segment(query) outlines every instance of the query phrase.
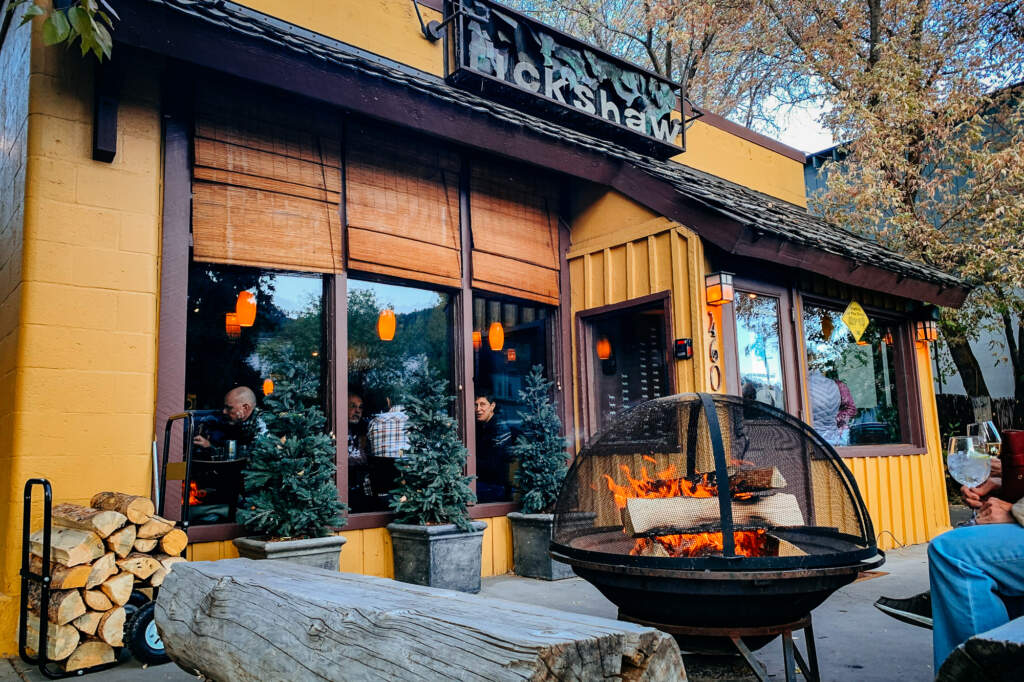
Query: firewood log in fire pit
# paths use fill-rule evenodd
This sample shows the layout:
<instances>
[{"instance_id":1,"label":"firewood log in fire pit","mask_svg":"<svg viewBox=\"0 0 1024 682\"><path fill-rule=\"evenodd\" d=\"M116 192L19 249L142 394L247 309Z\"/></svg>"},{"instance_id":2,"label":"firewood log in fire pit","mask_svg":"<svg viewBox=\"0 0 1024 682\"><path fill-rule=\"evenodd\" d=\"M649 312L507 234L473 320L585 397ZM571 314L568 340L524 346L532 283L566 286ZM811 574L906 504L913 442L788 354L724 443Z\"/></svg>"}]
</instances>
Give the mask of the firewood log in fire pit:
<instances>
[{"instance_id":1,"label":"firewood log in fire pit","mask_svg":"<svg viewBox=\"0 0 1024 682\"><path fill-rule=\"evenodd\" d=\"M294 566L284 562L257 562L246 559L178 564L163 583L154 616L168 655L181 667L224 682L239 680L295 679L297 669L307 678L369 680L418 679L549 680L681 680L686 678L677 644L669 634L638 625L359 575Z\"/></svg>"},{"instance_id":2,"label":"firewood log in fire pit","mask_svg":"<svg viewBox=\"0 0 1024 682\"><path fill-rule=\"evenodd\" d=\"M679 529L674 531L680 533L695 532L689 529L720 525L719 499L715 497L680 497L662 498L628 498L622 514L626 533L632 535L644 534L654 529ZM731 506L734 526L761 527L804 526L804 520L795 495L778 493L769 497L759 498Z\"/></svg>"}]
</instances>

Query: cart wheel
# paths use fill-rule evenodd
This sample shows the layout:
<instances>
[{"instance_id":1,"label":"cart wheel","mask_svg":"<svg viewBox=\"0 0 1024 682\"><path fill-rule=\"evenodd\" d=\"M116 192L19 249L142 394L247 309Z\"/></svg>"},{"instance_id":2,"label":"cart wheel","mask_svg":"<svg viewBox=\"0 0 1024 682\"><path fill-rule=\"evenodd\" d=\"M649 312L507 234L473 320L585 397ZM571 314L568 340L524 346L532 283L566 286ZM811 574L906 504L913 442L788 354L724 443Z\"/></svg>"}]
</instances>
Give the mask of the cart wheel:
<instances>
[{"instance_id":1,"label":"cart wheel","mask_svg":"<svg viewBox=\"0 0 1024 682\"><path fill-rule=\"evenodd\" d=\"M165 651L164 646L157 630L154 619L155 601L149 601L138 608L127 623L126 630L125 643L137 660L143 663L152 665L165 663L170 660Z\"/></svg>"}]
</instances>

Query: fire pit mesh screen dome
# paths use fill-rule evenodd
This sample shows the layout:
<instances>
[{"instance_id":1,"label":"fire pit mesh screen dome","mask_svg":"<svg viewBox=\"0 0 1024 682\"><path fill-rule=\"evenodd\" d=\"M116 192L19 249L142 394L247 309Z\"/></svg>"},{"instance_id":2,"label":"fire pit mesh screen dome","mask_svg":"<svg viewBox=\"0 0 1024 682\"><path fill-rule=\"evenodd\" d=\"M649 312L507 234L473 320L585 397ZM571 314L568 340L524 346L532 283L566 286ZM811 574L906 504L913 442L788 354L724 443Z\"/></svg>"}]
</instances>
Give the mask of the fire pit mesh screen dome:
<instances>
[{"instance_id":1,"label":"fire pit mesh screen dome","mask_svg":"<svg viewBox=\"0 0 1024 682\"><path fill-rule=\"evenodd\" d=\"M625 412L576 457L556 502L552 550L572 560L648 568L737 570L817 568L855 564L878 554L872 526L852 475L832 447L805 423L764 403L732 396L701 394L680 394L643 403Z\"/></svg>"}]
</instances>

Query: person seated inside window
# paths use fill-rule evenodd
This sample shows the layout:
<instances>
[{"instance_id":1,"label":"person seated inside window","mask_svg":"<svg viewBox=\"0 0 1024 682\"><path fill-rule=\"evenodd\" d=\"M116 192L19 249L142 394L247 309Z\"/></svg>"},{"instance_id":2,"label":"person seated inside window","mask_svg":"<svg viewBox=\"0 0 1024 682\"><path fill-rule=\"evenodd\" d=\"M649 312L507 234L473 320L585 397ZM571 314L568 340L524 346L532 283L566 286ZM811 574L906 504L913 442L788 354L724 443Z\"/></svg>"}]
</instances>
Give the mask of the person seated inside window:
<instances>
[{"instance_id":1,"label":"person seated inside window","mask_svg":"<svg viewBox=\"0 0 1024 682\"><path fill-rule=\"evenodd\" d=\"M368 426L367 420L363 418L364 410L364 402L361 393L352 390L348 397L348 469L349 503L352 510L356 512L367 511L373 508L373 494L370 481Z\"/></svg>"},{"instance_id":2,"label":"person seated inside window","mask_svg":"<svg viewBox=\"0 0 1024 682\"><path fill-rule=\"evenodd\" d=\"M511 500L511 482L509 478L509 462L508 448L511 444L511 433L506 423L496 415L497 406L493 394L483 393L476 396L474 406L476 421L476 446L477 498L480 503Z\"/></svg>"},{"instance_id":3,"label":"person seated inside window","mask_svg":"<svg viewBox=\"0 0 1024 682\"><path fill-rule=\"evenodd\" d=\"M370 420L367 431L367 438L370 450L369 471L373 499L371 505L374 510L386 510L388 506L387 494L396 486L397 473L396 460L402 458L409 449L407 432L408 424L408 417L401 405L393 405L388 397L387 402L389 407L388 411L377 414Z\"/></svg>"}]
</instances>

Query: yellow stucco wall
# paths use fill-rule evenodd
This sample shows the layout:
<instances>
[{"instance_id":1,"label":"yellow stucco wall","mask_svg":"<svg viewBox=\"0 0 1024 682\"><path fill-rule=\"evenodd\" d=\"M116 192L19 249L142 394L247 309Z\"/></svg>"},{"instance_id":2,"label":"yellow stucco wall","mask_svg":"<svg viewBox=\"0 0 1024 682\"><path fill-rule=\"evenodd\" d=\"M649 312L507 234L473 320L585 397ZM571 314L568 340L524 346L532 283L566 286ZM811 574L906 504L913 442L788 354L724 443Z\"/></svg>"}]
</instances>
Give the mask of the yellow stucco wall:
<instances>
[{"instance_id":1,"label":"yellow stucco wall","mask_svg":"<svg viewBox=\"0 0 1024 682\"><path fill-rule=\"evenodd\" d=\"M443 41L432 43L423 37L411 0L240 0L243 5L426 72L443 77ZM687 131L686 152L676 157L675 161L801 206L806 206L803 164L757 144L698 120ZM424 22L441 19L440 14L420 4Z\"/></svg>"},{"instance_id":2,"label":"yellow stucco wall","mask_svg":"<svg viewBox=\"0 0 1024 682\"><path fill-rule=\"evenodd\" d=\"M161 131L157 94L159 65L142 58L129 61L119 113L118 154L111 165L91 160L93 62L61 47L43 47L35 29L31 54L23 255L21 259L21 298L10 423L10 463L2 484L7 502L0 540L5 548L0 569L0 591L9 596L17 594L21 520L21 487L28 477L48 477L57 501L86 502L95 492L111 489L148 495L155 391L161 168ZM17 609L5 609L0 628L0 655L14 655Z\"/></svg>"},{"instance_id":3,"label":"yellow stucco wall","mask_svg":"<svg viewBox=\"0 0 1024 682\"><path fill-rule=\"evenodd\" d=\"M386 528L344 531L339 534L348 539L341 552L341 571L389 578L393 577L393 557L390 536ZM481 519L487 523L483 538L481 573L483 577L506 574L512 570L512 538L507 516ZM191 560L217 560L238 557L236 547L229 541L192 544L187 551L187 558Z\"/></svg>"}]
</instances>

